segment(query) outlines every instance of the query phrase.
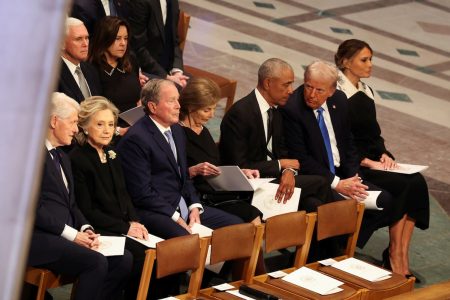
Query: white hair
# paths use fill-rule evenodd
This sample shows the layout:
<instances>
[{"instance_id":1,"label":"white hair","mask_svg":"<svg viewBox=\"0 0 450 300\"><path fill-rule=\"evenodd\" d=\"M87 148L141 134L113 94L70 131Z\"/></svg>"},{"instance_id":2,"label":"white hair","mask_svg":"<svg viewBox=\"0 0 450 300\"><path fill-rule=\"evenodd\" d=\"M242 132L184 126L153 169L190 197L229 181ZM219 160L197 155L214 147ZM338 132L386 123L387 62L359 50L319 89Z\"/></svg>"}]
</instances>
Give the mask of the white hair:
<instances>
[{"instance_id":1,"label":"white hair","mask_svg":"<svg viewBox=\"0 0 450 300\"><path fill-rule=\"evenodd\" d=\"M315 77L320 77L326 80L328 80L333 84L331 85L336 86L338 78L338 70L336 66L335 65L328 62L323 61L319 60L317 60L308 65L306 69L305 68L304 76L305 82L308 78Z\"/></svg>"},{"instance_id":2,"label":"white hair","mask_svg":"<svg viewBox=\"0 0 450 300\"><path fill-rule=\"evenodd\" d=\"M75 26L84 25L84 23L80 20L76 18L70 17L69 16L66 20L65 25L65 35L67 36L69 32L70 27Z\"/></svg>"},{"instance_id":3,"label":"white hair","mask_svg":"<svg viewBox=\"0 0 450 300\"><path fill-rule=\"evenodd\" d=\"M64 94L64 93L55 92L52 94L51 101L50 116L56 116L61 119L66 119L70 117L73 112L77 112L77 114L80 110L80 106L79 103L70 97Z\"/></svg>"}]
</instances>

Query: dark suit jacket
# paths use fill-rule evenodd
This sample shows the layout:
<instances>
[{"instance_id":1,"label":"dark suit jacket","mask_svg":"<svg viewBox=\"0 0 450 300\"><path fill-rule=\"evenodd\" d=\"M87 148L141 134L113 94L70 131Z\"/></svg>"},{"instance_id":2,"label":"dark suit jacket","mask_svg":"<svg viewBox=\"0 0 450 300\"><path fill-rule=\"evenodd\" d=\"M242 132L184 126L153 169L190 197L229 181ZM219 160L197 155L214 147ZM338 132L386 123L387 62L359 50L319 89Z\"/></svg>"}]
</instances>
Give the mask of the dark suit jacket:
<instances>
[{"instance_id":1,"label":"dark suit jacket","mask_svg":"<svg viewBox=\"0 0 450 300\"><path fill-rule=\"evenodd\" d=\"M242 168L258 169L262 177L278 177L280 173L278 160L267 161L266 140L261 113L254 90L250 94L235 103L226 114L223 119L221 125L221 136L219 145L221 158L224 165L228 164L237 165ZM272 151L275 159L288 158L288 152L284 140L282 119L279 111L274 111L273 120Z\"/></svg>"},{"instance_id":2,"label":"dark suit jacket","mask_svg":"<svg viewBox=\"0 0 450 300\"><path fill-rule=\"evenodd\" d=\"M303 84L291 95L289 101L281 110L283 116L285 131L285 139L289 152L289 156L298 159L301 165L300 172L306 174L321 175L329 179L330 184L333 180L334 176L329 169L328 159L326 150L318 123L313 110L307 106L304 100ZM348 118L348 104L346 95L337 89L333 96L327 100L327 104L336 138L340 159L340 166L336 171L336 175L345 178L351 177L358 173L359 167L359 160L354 146Z\"/></svg>"},{"instance_id":3,"label":"dark suit jacket","mask_svg":"<svg viewBox=\"0 0 450 300\"><path fill-rule=\"evenodd\" d=\"M128 20L130 24L132 36L131 41L131 45L138 59L140 66L144 72L157 75L163 78L167 76L168 72L173 68L177 68L183 70L183 62L181 50L179 46L178 30L179 10L179 5L178 0L172 0L171 10L167 14L171 16L171 38L173 42L170 46L166 40L165 31L160 4L160 0L132 0L129 4L130 7ZM160 56L163 51L170 51L169 55L172 57L171 66L167 69L164 68L159 60Z\"/></svg>"},{"instance_id":4,"label":"dark suit jacket","mask_svg":"<svg viewBox=\"0 0 450 300\"><path fill-rule=\"evenodd\" d=\"M61 160L61 164L68 183L69 193L67 190L62 178L53 161L48 151L45 150L46 153L40 192L36 210L36 217L30 249L29 262L30 265L38 265L55 261L66 251L67 243L60 241L65 240L61 235L66 224L78 230L84 225L89 224L75 203L72 172L69 160L63 152L59 150Z\"/></svg>"},{"instance_id":5,"label":"dark suit jacket","mask_svg":"<svg viewBox=\"0 0 450 300\"><path fill-rule=\"evenodd\" d=\"M82 21L85 25L91 37L93 35L96 22L106 16L106 14L103 6L101 0L74 0L70 16L78 19ZM122 18L126 18L128 14L127 8L127 4L128 0L113 0L118 16Z\"/></svg>"},{"instance_id":6,"label":"dark suit jacket","mask_svg":"<svg viewBox=\"0 0 450 300\"><path fill-rule=\"evenodd\" d=\"M181 196L183 196L188 206L194 203L199 203L199 200L188 174L186 158L186 143L183 130L180 125L176 124L171 126L173 138L176 145L178 157L178 165L175 160L168 142L152 120L148 116L144 116L130 128L126 135L121 139L117 147L118 155L124 171L128 191L136 208L150 213L163 214L171 218L178 206Z\"/></svg>"},{"instance_id":7,"label":"dark suit jacket","mask_svg":"<svg viewBox=\"0 0 450 300\"><path fill-rule=\"evenodd\" d=\"M73 150L70 155L75 183L75 193L78 204L81 210L89 221L100 234L127 234L130 225L129 221L138 221L138 218L126 189L124 178L121 165L117 157L111 158L108 152L113 150L109 148L105 150L107 154L107 164L102 164L97 152L90 144L86 144Z\"/></svg>"},{"instance_id":8,"label":"dark suit jacket","mask_svg":"<svg viewBox=\"0 0 450 300\"><path fill-rule=\"evenodd\" d=\"M61 58L61 70L58 85L57 91L63 93L79 102L83 101L84 97L79 87L70 71L65 62ZM85 77L90 90L92 96L102 95L100 80L99 79L97 70L90 64L85 62L81 62L80 67Z\"/></svg>"}]
</instances>

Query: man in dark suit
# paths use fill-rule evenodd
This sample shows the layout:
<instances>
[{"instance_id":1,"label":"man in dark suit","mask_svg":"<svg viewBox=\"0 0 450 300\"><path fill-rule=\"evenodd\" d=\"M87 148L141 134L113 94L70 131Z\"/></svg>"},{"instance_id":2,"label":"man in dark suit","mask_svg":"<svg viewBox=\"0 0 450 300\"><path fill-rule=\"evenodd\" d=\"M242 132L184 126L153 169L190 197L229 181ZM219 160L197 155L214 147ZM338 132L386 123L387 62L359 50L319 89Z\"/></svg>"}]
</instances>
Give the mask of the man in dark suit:
<instances>
[{"instance_id":1,"label":"man in dark suit","mask_svg":"<svg viewBox=\"0 0 450 300\"><path fill-rule=\"evenodd\" d=\"M91 36L93 35L95 26L97 22L106 16L117 16L126 19L128 15L127 4L128 0L111 0L107 1L97 0L74 0L72 6L70 16L78 19L82 21L86 27L88 31Z\"/></svg>"},{"instance_id":2,"label":"man in dark suit","mask_svg":"<svg viewBox=\"0 0 450 300\"><path fill-rule=\"evenodd\" d=\"M90 64L85 62L88 56L89 40L89 35L87 30L82 21L74 18L68 18L66 21L66 34L62 50L61 71L59 80L57 90L80 102L88 97L101 94L101 84L96 69Z\"/></svg>"},{"instance_id":3,"label":"man in dark suit","mask_svg":"<svg viewBox=\"0 0 450 300\"><path fill-rule=\"evenodd\" d=\"M304 85L300 86L291 96L287 105L282 108L286 139L289 155L298 159L302 162L301 173L325 176L329 185L335 190L335 197L342 198L337 193L353 198L363 200L368 196L367 190L382 190L358 177L359 167L359 160L353 142L348 116L348 101L344 93L336 89L338 74L336 69L333 65L320 61L316 61L307 67L304 78ZM391 205L391 195L384 190L377 199L377 206L385 210L366 210L361 231L359 237L358 245L362 247L370 237L374 230L389 224L389 216Z\"/></svg>"},{"instance_id":4,"label":"man in dark suit","mask_svg":"<svg viewBox=\"0 0 450 300\"><path fill-rule=\"evenodd\" d=\"M29 266L46 268L56 273L76 277L78 281L75 299L117 299L121 293L131 270L132 258L131 254L125 250L124 256L109 257L107 258L94 250L99 246L98 236L94 231L76 205L74 194L72 172L69 159L57 147L70 144L73 137L78 131L77 123L79 106L76 101L60 93L53 94L49 128L46 141L46 153L40 193L36 210L36 216L34 230L32 236L28 262Z\"/></svg>"},{"instance_id":5,"label":"man in dark suit","mask_svg":"<svg viewBox=\"0 0 450 300\"><path fill-rule=\"evenodd\" d=\"M243 222L240 218L217 209L202 206L188 174L184 131L178 123L180 110L178 90L172 81L160 79L152 79L144 86L141 95L141 101L147 115L143 117L133 125L119 143L117 149L123 168L128 191L133 201L142 222L150 232L163 238L167 238L189 234L191 230L189 226L199 222L212 229Z\"/></svg>"},{"instance_id":6,"label":"man in dark suit","mask_svg":"<svg viewBox=\"0 0 450 300\"><path fill-rule=\"evenodd\" d=\"M128 21L131 27L131 45L138 59L139 64L143 72L156 75L162 78L168 79L185 88L188 77L183 74L183 64L182 53L179 44L178 32L179 8L178 0L134 0L129 2L129 12Z\"/></svg>"},{"instance_id":7,"label":"man in dark suit","mask_svg":"<svg viewBox=\"0 0 450 300\"><path fill-rule=\"evenodd\" d=\"M291 198L295 186L302 188L299 208L314 212L318 206L332 199L331 191L324 178L317 176L296 175L301 167L299 160L289 158L284 139L282 119L277 107L285 105L292 92L292 84L294 80L294 72L289 64L277 58L273 58L264 62L260 67L258 73L258 83L257 88L244 98L236 102L226 114L221 124L221 137L219 145L221 157L224 164L230 164L237 165L242 168L258 169L262 177L273 177L279 179L280 185L276 194L276 199L286 201Z\"/></svg>"}]
</instances>

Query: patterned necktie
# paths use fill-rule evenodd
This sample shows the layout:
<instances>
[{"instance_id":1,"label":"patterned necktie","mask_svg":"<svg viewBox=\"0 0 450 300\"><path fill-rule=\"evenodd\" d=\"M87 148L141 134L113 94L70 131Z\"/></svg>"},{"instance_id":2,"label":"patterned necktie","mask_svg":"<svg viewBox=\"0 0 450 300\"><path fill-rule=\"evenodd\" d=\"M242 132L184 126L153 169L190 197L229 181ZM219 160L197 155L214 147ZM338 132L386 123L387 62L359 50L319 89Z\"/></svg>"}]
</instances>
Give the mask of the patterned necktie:
<instances>
[{"instance_id":1,"label":"patterned necktie","mask_svg":"<svg viewBox=\"0 0 450 300\"><path fill-rule=\"evenodd\" d=\"M175 159L177 162L177 152L176 148L172 135L171 130L166 130L168 131L163 132L167 139ZM181 216L186 222L189 214L189 211L185 200L181 195L181 198L178 206L179 206Z\"/></svg>"},{"instance_id":2,"label":"patterned necktie","mask_svg":"<svg viewBox=\"0 0 450 300\"><path fill-rule=\"evenodd\" d=\"M330 140L327 128L324 120L323 115L324 108L320 107L317 111L318 114L317 119L321 132L326 149L328 158L329 166L330 171L334 174L335 174L335 170L334 163L331 146Z\"/></svg>"},{"instance_id":3,"label":"patterned necktie","mask_svg":"<svg viewBox=\"0 0 450 300\"><path fill-rule=\"evenodd\" d=\"M77 74L79 81L79 86L84 98L85 99L91 96L91 94L85 78L80 67L78 66L77 65L75 72Z\"/></svg>"}]
</instances>

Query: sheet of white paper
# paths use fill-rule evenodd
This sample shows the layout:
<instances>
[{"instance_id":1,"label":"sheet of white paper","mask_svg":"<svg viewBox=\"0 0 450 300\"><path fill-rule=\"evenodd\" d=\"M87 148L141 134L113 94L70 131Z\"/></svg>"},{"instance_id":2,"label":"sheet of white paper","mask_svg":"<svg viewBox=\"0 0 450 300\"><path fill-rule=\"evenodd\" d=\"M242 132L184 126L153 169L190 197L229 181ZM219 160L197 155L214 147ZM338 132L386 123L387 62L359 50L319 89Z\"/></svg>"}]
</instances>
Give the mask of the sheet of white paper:
<instances>
[{"instance_id":1,"label":"sheet of white paper","mask_svg":"<svg viewBox=\"0 0 450 300\"><path fill-rule=\"evenodd\" d=\"M212 235L213 230L203 225L198 223L194 223L194 224L191 228L193 234L199 234L200 237L208 237ZM205 263L205 267L209 270L217 274L221 272L220 271L224 264L224 262L220 262L216 264L212 265L210 263L211 250L211 246L209 246L207 255Z\"/></svg>"},{"instance_id":2,"label":"sheet of white paper","mask_svg":"<svg viewBox=\"0 0 450 300\"><path fill-rule=\"evenodd\" d=\"M424 171L424 170L428 169L428 166L423 165L419 165L409 164L397 163L398 167L397 169L387 170L379 170L382 171L391 172L395 173L406 174L412 174Z\"/></svg>"},{"instance_id":3,"label":"sheet of white paper","mask_svg":"<svg viewBox=\"0 0 450 300\"><path fill-rule=\"evenodd\" d=\"M291 198L285 204L281 202L279 203L275 199L275 195L279 185L272 183L266 183L253 193L252 205L258 208L263 214L263 218L264 220L270 217L281 214L290 212L294 212L298 210L299 200L301 192L301 188L294 188L294 192Z\"/></svg>"},{"instance_id":4,"label":"sheet of white paper","mask_svg":"<svg viewBox=\"0 0 450 300\"><path fill-rule=\"evenodd\" d=\"M151 234L148 234L148 240L137 239L137 238L127 235L125 235L125 236L138 242L150 248L156 248L156 243L161 242L159 241L164 241L164 239L158 237Z\"/></svg>"},{"instance_id":5,"label":"sheet of white paper","mask_svg":"<svg viewBox=\"0 0 450 300\"><path fill-rule=\"evenodd\" d=\"M206 176L205 179L208 183L212 187L217 191L253 191L253 188L249 181L242 171L238 166L219 166L221 174L214 176Z\"/></svg>"},{"instance_id":6,"label":"sheet of white paper","mask_svg":"<svg viewBox=\"0 0 450 300\"><path fill-rule=\"evenodd\" d=\"M203 225L195 222L191 228L192 233L195 234L199 234L200 237L208 237L212 235L213 230Z\"/></svg>"},{"instance_id":7,"label":"sheet of white paper","mask_svg":"<svg viewBox=\"0 0 450 300\"><path fill-rule=\"evenodd\" d=\"M328 294L344 283L342 282L313 270L306 267L302 267L297 270L293 272L281 279L291 283L304 288L323 295Z\"/></svg>"},{"instance_id":8,"label":"sheet of white paper","mask_svg":"<svg viewBox=\"0 0 450 300\"><path fill-rule=\"evenodd\" d=\"M273 272L267 274L270 275L268 276L275 278L279 278L283 277L287 275L288 274L280 270L276 271Z\"/></svg>"},{"instance_id":9,"label":"sheet of white paper","mask_svg":"<svg viewBox=\"0 0 450 300\"><path fill-rule=\"evenodd\" d=\"M367 191L369 195L368 195L366 199L362 199L358 201L362 201L365 205L365 209L379 210L383 210L383 208L377 207L376 202L377 199L381 192L382 191ZM351 197L349 197L340 193L338 194L340 195L346 199L351 199Z\"/></svg>"},{"instance_id":10,"label":"sheet of white paper","mask_svg":"<svg viewBox=\"0 0 450 300\"><path fill-rule=\"evenodd\" d=\"M373 282L378 280L383 277L389 276L392 273L388 271L351 257L351 258L346 259L332 265L333 267L351 274Z\"/></svg>"},{"instance_id":11,"label":"sheet of white paper","mask_svg":"<svg viewBox=\"0 0 450 300\"><path fill-rule=\"evenodd\" d=\"M128 110L119 114L119 117L125 121L131 126L133 125L141 118L145 115L144 111L142 106L138 106Z\"/></svg>"},{"instance_id":12,"label":"sheet of white paper","mask_svg":"<svg viewBox=\"0 0 450 300\"><path fill-rule=\"evenodd\" d=\"M244 295L239 292L239 290L227 290L226 292L243 299L250 300L254 300L254 298L251 298Z\"/></svg>"},{"instance_id":13,"label":"sheet of white paper","mask_svg":"<svg viewBox=\"0 0 450 300\"><path fill-rule=\"evenodd\" d=\"M178 298L171 296L168 297L159 299L160 300L180 300Z\"/></svg>"},{"instance_id":14,"label":"sheet of white paper","mask_svg":"<svg viewBox=\"0 0 450 300\"><path fill-rule=\"evenodd\" d=\"M221 291L225 291L230 289L234 289L237 288L227 283L223 283L223 284L213 286L213 288L218 290Z\"/></svg>"},{"instance_id":15,"label":"sheet of white paper","mask_svg":"<svg viewBox=\"0 0 450 300\"><path fill-rule=\"evenodd\" d=\"M119 256L124 254L125 241L125 237L115 236L100 236L99 239L100 245L98 249L96 251L104 255L105 256Z\"/></svg>"},{"instance_id":16,"label":"sheet of white paper","mask_svg":"<svg viewBox=\"0 0 450 300\"><path fill-rule=\"evenodd\" d=\"M248 179L248 180L255 191L259 188L265 184L270 182L274 180L276 178L256 178L254 179Z\"/></svg>"},{"instance_id":17,"label":"sheet of white paper","mask_svg":"<svg viewBox=\"0 0 450 300\"><path fill-rule=\"evenodd\" d=\"M337 261L331 258L328 259L317 261L321 264L325 266L329 266L335 264L333 263L337 263Z\"/></svg>"}]
</instances>

